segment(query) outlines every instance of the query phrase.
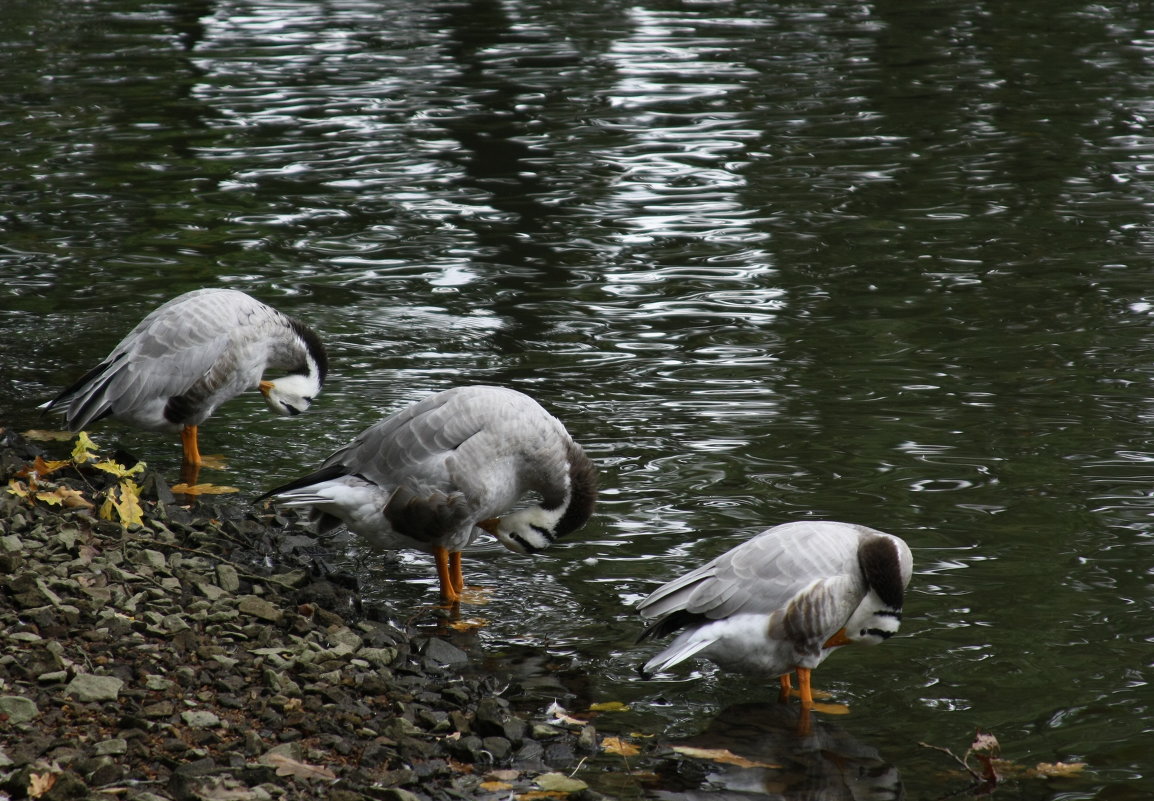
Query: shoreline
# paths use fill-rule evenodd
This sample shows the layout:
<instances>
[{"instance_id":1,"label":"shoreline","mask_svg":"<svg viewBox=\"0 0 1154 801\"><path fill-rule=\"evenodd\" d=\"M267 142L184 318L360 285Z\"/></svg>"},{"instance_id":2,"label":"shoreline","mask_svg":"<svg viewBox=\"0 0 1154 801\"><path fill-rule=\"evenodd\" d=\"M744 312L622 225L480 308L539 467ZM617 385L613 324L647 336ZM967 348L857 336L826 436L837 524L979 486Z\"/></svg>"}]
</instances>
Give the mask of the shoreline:
<instances>
[{"instance_id":1,"label":"shoreline","mask_svg":"<svg viewBox=\"0 0 1154 801\"><path fill-rule=\"evenodd\" d=\"M595 799L604 797L570 774L601 748L593 725L544 710L528 718L493 690L496 681L468 670L471 656L445 639L406 627L386 609L364 608L349 577L318 570L316 541L290 526L291 518L216 494L182 505L155 472L97 467L56 455L72 445L42 446L0 426L0 624L0 797L131 799L328 799L332 801L536 797Z\"/></svg>"}]
</instances>

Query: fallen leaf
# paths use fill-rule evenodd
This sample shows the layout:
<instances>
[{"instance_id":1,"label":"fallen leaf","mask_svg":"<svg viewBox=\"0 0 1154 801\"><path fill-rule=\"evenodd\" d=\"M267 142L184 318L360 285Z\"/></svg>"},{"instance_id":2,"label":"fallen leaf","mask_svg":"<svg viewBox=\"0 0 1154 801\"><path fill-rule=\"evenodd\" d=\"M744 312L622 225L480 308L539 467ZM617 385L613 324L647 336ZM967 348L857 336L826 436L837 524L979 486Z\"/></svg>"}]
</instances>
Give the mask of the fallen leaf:
<instances>
[{"instance_id":1,"label":"fallen leaf","mask_svg":"<svg viewBox=\"0 0 1154 801\"><path fill-rule=\"evenodd\" d=\"M326 768L300 762L282 754L276 753L271 753L261 757L260 762L276 769L276 774L282 776L292 776L298 778L336 780L336 776L332 771Z\"/></svg>"},{"instance_id":2,"label":"fallen leaf","mask_svg":"<svg viewBox=\"0 0 1154 801\"><path fill-rule=\"evenodd\" d=\"M534 781L543 791L567 793L579 792L588 789L587 783L581 780L572 778L561 773L548 773L535 777Z\"/></svg>"},{"instance_id":3,"label":"fallen leaf","mask_svg":"<svg viewBox=\"0 0 1154 801\"><path fill-rule=\"evenodd\" d=\"M1040 763L1033 768L1028 774L1040 778L1054 778L1074 776L1081 774L1087 763Z\"/></svg>"},{"instance_id":4,"label":"fallen leaf","mask_svg":"<svg viewBox=\"0 0 1154 801\"><path fill-rule=\"evenodd\" d=\"M27 499L32 491L24 482L17 481L16 479L10 479L8 483L8 492L11 494L21 498Z\"/></svg>"},{"instance_id":5,"label":"fallen leaf","mask_svg":"<svg viewBox=\"0 0 1154 801\"><path fill-rule=\"evenodd\" d=\"M133 481L124 481L109 489L106 498L99 511L99 515L102 519L111 520L118 520L123 526L136 525L143 525L143 511L139 501L139 488Z\"/></svg>"},{"instance_id":6,"label":"fallen leaf","mask_svg":"<svg viewBox=\"0 0 1154 801\"><path fill-rule=\"evenodd\" d=\"M980 731L976 733L975 738L970 747L970 751L976 753L986 753L996 755L1000 750L1000 745L996 737L992 734Z\"/></svg>"},{"instance_id":7,"label":"fallen leaf","mask_svg":"<svg viewBox=\"0 0 1154 801\"><path fill-rule=\"evenodd\" d=\"M489 792L495 792L509 790L513 789L513 785L502 781L482 781L479 786L480 789Z\"/></svg>"},{"instance_id":8,"label":"fallen leaf","mask_svg":"<svg viewBox=\"0 0 1154 801\"><path fill-rule=\"evenodd\" d=\"M57 774L51 772L39 774L33 773L29 774L29 780L28 795L33 798L38 798L49 792L55 784L57 779Z\"/></svg>"},{"instance_id":9,"label":"fallen leaf","mask_svg":"<svg viewBox=\"0 0 1154 801\"><path fill-rule=\"evenodd\" d=\"M489 623L488 619L478 618L471 618L463 620L456 620L448 623L448 627L460 632L468 632L486 627Z\"/></svg>"},{"instance_id":10,"label":"fallen leaf","mask_svg":"<svg viewBox=\"0 0 1154 801\"><path fill-rule=\"evenodd\" d=\"M586 726L588 722L571 717L564 708L554 701L546 710L546 714L553 716L549 723L563 723L571 725Z\"/></svg>"},{"instance_id":11,"label":"fallen leaf","mask_svg":"<svg viewBox=\"0 0 1154 801\"><path fill-rule=\"evenodd\" d=\"M56 471L72 464L71 460L46 460L41 456L37 456L32 464L26 466L16 473L17 476L22 478L32 476L42 477L47 476Z\"/></svg>"},{"instance_id":12,"label":"fallen leaf","mask_svg":"<svg viewBox=\"0 0 1154 801\"><path fill-rule=\"evenodd\" d=\"M519 778L521 772L514 769L498 769L487 772L484 778L491 781L509 782Z\"/></svg>"},{"instance_id":13,"label":"fallen leaf","mask_svg":"<svg viewBox=\"0 0 1154 801\"><path fill-rule=\"evenodd\" d=\"M237 488L225 486L220 486L209 483L200 483L192 485L185 483L180 483L170 488L173 493L192 495L206 495L236 493L240 491Z\"/></svg>"},{"instance_id":14,"label":"fallen leaf","mask_svg":"<svg viewBox=\"0 0 1154 801\"><path fill-rule=\"evenodd\" d=\"M604 737L601 742L602 749L607 753L618 755L625 757L634 756L640 753L639 747L621 738L615 737Z\"/></svg>"},{"instance_id":15,"label":"fallen leaf","mask_svg":"<svg viewBox=\"0 0 1154 801\"><path fill-rule=\"evenodd\" d=\"M72 461L77 464L83 464L89 461L96 459L95 451L98 447L94 441L88 436L86 432L82 431L78 434L77 439L71 454Z\"/></svg>"},{"instance_id":16,"label":"fallen leaf","mask_svg":"<svg viewBox=\"0 0 1154 801\"><path fill-rule=\"evenodd\" d=\"M71 439L73 435L71 431L52 430L32 429L22 433L23 437L29 440L36 441L67 441Z\"/></svg>"},{"instance_id":17,"label":"fallen leaf","mask_svg":"<svg viewBox=\"0 0 1154 801\"><path fill-rule=\"evenodd\" d=\"M608 712L627 711L631 708L627 704L617 701L610 701L606 702L594 703L589 706L589 711L594 712Z\"/></svg>"},{"instance_id":18,"label":"fallen leaf","mask_svg":"<svg viewBox=\"0 0 1154 801\"><path fill-rule=\"evenodd\" d=\"M724 764L730 764L742 767L756 767L780 769L782 765L771 763L760 762L739 756L726 749L709 749L684 746L673 746L673 751L690 757L704 759Z\"/></svg>"},{"instance_id":19,"label":"fallen leaf","mask_svg":"<svg viewBox=\"0 0 1154 801\"><path fill-rule=\"evenodd\" d=\"M549 791L532 791L525 793L514 796L519 801L537 801L540 799L563 799L567 797L568 793Z\"/></svg>"},{"instance_id":20,"label":"fallen leaf","mask_svg":"<svg viewBox=\"0 0 1154 801\"><path fill-rule=\"evenodd\" d=\"M146 466L144 462L138 462L130 468L127 468L117 462L108 460L96 462L91 466L120 478L128 477L142 472Z\"/></svg>"}]
</instances>

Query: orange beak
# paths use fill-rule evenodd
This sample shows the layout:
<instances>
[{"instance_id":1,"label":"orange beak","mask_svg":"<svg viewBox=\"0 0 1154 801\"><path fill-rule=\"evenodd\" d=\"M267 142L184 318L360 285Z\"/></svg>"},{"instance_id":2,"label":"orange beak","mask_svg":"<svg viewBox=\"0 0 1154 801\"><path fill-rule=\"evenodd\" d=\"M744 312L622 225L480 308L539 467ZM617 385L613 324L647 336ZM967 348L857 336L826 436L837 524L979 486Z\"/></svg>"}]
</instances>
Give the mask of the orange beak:
<instances>
[{"instance_id":1,"label":"orange beak","mask_svg":"<svg viewBox=\"0 0 1154 801\"><path fill-rule=\"evenodd\" d=\"M262 394L267 398L269 393L274 386L273 382L265 380L261 380L258 385L258 388Z\"/></svg>"},{"instance_id":2,"label":"orange beak","mask_svg":"<svg viewBox=\"0 0 1154 801\"><path fill-rule=\"evenodd\" d=\"M844 627L843 627L826 641L824 645L825 648L832 648L852 644L853 641L847 637Z\"/></svg>"},{"instance_id":3,"label":"orange beak","mask_svg":"<svg viewBox=\"0 0 1154 801\"><path fill-rule=\"evenodd\" d=\"M475 523L475 526L495 536L496 530L500 522L500 518L491 518Z\"/></svg>"}]
</instances>

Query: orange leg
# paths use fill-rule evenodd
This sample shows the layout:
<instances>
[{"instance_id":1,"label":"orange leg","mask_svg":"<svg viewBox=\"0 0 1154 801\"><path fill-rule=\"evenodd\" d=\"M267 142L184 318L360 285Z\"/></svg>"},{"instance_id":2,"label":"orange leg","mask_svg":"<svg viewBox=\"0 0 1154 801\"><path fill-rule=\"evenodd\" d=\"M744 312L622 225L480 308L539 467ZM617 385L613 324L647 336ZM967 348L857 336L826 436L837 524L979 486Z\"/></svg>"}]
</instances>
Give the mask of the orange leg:
<instances>
[{"instance_id":1,"label":"orange leg","mask_svg":"<svg viewBox=\"0 0 1154 801\"><path fill-rule=\"evenodd\" d=\"M449 564L450 576L453 588L457 591L458 595L462 592L465 586L463 576L463 572L460 552L449 552Z\"/></svg>"},{"instance_id":2,"label":"orange leg","mask_svg":"<svg viewBox=\"0 0 1154 801\"><path fill-rule=\"evenodd\" d=\"M791 677L790 672L779 676L780 689L779 696L779 702L784 703L788 701L792 690Z\"/></svg>"},{"instance_id":3,"label":"orange leg","mask_svg":"<svg viewBox=\"0 0 1154 801\"><path fill-rule=\"evenodd\" d=\"M185 464L191 465L199 467L202 463L202 459L198 448L198 427L195 425L186 425L182 430L181 435L183 450L183 459Z\"/></svg>"},{"instance_id":4,"label":"orange leg","mask_svg":"<svg viewBox=\"0 0 1154 801\"><path fill-rule=\"evenodd\" d=\"M450 554L446 549L440 546L435 546L433 552L436 564L440 586L441 600L452 605L460 602L460 592L454 587L451 563L452 557L456 555L459 569L459 554Z\"/></svg>"},{"instance_id":5,"label":"orange leg","mask_svg":"<svg viewBox=\"0 0 1154 801\"><path fill-rule=\"evenodd\" d=\"M811 670L807 668L797 667L796 670L798 676L799 688L799 695L801 699L802 708L807 711L814 708L811 685Z\"/></svg>"}]
</instances>

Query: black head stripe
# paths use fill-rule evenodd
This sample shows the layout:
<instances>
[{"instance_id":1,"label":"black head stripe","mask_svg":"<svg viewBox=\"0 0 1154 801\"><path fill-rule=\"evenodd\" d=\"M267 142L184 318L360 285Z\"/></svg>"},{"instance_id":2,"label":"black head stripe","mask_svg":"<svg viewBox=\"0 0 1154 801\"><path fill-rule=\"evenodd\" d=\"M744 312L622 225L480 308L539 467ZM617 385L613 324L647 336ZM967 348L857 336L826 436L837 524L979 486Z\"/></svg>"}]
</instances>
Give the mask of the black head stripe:
<instances>
[{"instance_id":1,"label":"black head stripe","mask_svg":"<svg viewBox=\"0 0 1154 801\"><path fill-rule=\"evenodd\" d=\"M891 539L883 537L875 537L868 540L861 545L858 552L859 564L866 582L887 606L895 610L900 610L903 604L904 592L899 555L896 546Z\"/></svg>"}]
</instances>

